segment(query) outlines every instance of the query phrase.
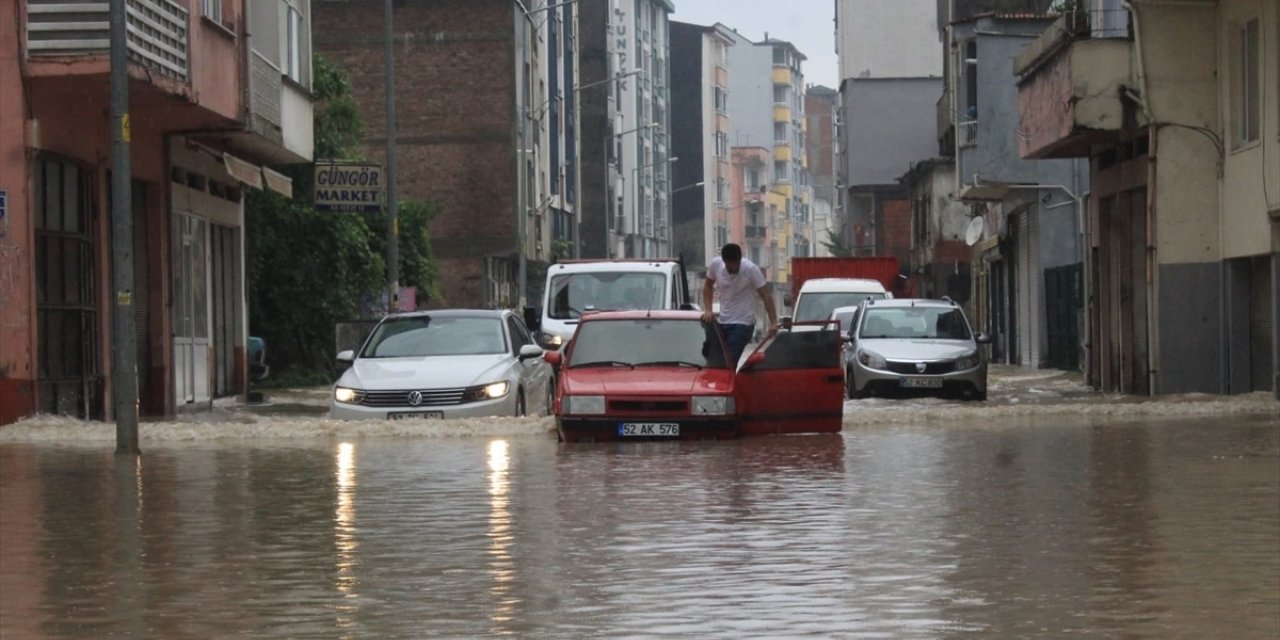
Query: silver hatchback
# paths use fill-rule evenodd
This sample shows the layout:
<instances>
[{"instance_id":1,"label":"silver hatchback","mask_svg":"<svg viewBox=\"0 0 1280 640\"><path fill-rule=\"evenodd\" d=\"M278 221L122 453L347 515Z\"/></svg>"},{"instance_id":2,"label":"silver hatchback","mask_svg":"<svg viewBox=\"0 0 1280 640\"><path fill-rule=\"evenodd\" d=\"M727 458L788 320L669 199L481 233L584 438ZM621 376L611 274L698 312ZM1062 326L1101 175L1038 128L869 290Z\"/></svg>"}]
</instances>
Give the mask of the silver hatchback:
<instances>
[{"instance_id":1,"label":"silver hatchback","mask_svg":"<svg viewBox=\"0 0 1280 640\"><path fill-rule=\"evenodd\" d=\"M987 398L987 360L980 346L991 341L985 334L973 332L960 306L951 300L912 299L871 300L863 303L846 338L846 398L862 398L870 396L932 395L982 400Z\"/></svg>"}]
</instances>

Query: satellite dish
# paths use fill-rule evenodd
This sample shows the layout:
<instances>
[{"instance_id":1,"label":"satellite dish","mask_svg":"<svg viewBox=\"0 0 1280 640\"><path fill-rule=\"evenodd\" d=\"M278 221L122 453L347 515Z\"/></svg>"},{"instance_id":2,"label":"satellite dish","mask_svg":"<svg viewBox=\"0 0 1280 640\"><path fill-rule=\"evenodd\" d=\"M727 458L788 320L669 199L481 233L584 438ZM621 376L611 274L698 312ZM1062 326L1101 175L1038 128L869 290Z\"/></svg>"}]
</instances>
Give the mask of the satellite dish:
<instances>
[{"instance_id":1,"label":"satellite dish","mask_svg":"<svg viewBox=\"0 0 1280 640\"><path fill-rule=\"evenodd\" d=\"M965 234L965 241L968 246L973 246L982 239L984 231L984 219L980 217L975 217L970 220L966 227Z\"/></svg>"}]
</instances>

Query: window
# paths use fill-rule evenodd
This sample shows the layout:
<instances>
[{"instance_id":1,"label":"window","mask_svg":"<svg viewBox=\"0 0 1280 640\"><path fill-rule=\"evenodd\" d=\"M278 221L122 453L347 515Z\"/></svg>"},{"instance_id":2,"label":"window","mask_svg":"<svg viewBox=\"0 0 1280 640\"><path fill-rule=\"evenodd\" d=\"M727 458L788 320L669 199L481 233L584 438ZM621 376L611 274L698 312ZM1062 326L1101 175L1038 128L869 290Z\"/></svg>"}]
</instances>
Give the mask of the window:
<instances>
[{"instance_id":1,"label":"window","mask_svg":"<svg viewBox=\"0 0 1280 640\"><path fill-rule=\"evenodd\" d=\"M761 185L759 170L754 168L748 170L748 180L747 180L749 188L753 190L758 190Z\"/></svg>"},{"instance_id":2,"label":"window","mask_svg":"<svg viewBox=\"0 0 1280 640\"><path fill-rule=\"evenodd\" d=\"M1240 24L1235 55L1236 59L1236 89L1232 92L1237 104L1233 110L1235 117L1235 146L1238 147L1258 141L1260 137L1260 97L1259 20L1255 18Z\"/></svg>"},{"instance_id":3,"label":"window","mask_svg":"<svg viewBox=\"0 0 1280 640\"><path fill-rule=\"evenodd\" d=\"M728 182L721 178L717 178L716 183L716 204L728 203Z\"/></svg>"},{"instance_id":4,"label":"window","mask_svg":"<svg viewBox=\"0 0 1280 640\"><path fill-rule=\"evenodd\" d=\"M774 122L773 126L774 130L774 141L778 143L783 143L787 142L787 123L783 122Z\"/></svg>"},{"instance_id":5,"label":"window","mask_svg":"<svg viewBox=\"0 0 1280 640\"><path fill-rule=\"evenodd\" d=\"M288 77L298 83L303 83L303 60L302 47L303 29L301 13L294 6L289 6L286 27L287 31L286 36L286 69Z\"/></svg>"},{"instance_id":6,"label":"window","mask_svg":"<svg viewBox=\"0 0 1280 640\"><path fill-rule=\"evenodd\" d=\"M775 181L778 182L789 182L789 177L787 163L786 161L775 161L774 165Z\"/></svg>"},{"instance_id":7,"label":"window","mask_svg":"<svg viewBox=\"0 0 1280 640\"><path fill-rule=\"evenodd\" d=\"M714 88L714 96L715 110L719 113L726 113L728 109L727 90L718 86Z\"/></svg>"},{"instance_id":8,"label":"window","mask_svg":"<svg viewBox=\"0 0 1280 640\"><path fill-rule=\"evenodd\" d=\"M773 99L775 104L780 104L785 105L787 102L787 85L774 85L773 90Z\"/></svg>"},{"instance_id":9,"label":"window","mask_svg":"<svg viewBox=\"0 0 1280 640\"><path fill-rule=\"evenodd\" d=\"M202 0L201 4L203 16L221 25L223 16L222 5L222 0Z\"/></svg>"},{"instance_id":10,"label":"window","mask_svg":"<svg viewBox=\"0 0 1280 640\"><path fill-rule=\"evenodd\" d=\"M715 137L716 157L721 158L727 158L729 148L727 134L717 131Z\"/></svg>"},{"instance_id":11,"label":"window","mask_svg":"<svg viewBox=\"0 0 1280 640\"><path fill-rule=\"evenodd\" d=\"M787 51L781 47L774 47L772 53L773 65L783 65L787 64Z\"/></svg>"}]
</instances>

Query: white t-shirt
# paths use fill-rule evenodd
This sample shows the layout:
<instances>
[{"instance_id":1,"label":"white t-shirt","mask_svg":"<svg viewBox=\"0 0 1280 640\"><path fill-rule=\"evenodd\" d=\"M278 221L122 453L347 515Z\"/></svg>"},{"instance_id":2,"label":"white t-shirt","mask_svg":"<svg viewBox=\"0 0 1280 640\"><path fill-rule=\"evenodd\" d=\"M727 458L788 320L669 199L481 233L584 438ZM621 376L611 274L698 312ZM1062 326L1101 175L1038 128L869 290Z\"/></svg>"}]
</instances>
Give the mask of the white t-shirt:
<instances>
[{"instance_id":1,"label":"white t-shirt","mask_svg":"<svg viewBox=\"0 0 1280 640\"><path fill-rule=\"evenodd\" d=\"M755 325L756 301L758 297L757 290L766 284L765 277L759 267L744 257L736 274L729 274L721 257L715 257L708 266L707 277L714 282L719 294L720 311L718 320L722 324L736 324Z\"/></svg>"}]
</instances>

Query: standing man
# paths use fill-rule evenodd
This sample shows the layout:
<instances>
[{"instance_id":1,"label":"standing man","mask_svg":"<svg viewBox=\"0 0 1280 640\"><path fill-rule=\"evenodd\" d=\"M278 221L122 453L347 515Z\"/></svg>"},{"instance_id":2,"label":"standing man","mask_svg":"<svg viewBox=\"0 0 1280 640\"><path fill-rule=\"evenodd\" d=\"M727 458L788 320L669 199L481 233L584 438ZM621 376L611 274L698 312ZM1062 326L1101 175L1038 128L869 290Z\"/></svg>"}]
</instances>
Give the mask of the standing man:
<instances>
[{"instance_id":1,"label":"standing man","mask_svg":"<svg viewBox=\"0 0 1280 640\"><path fill-rule=\"evenodd\" d=\"M720 304L719 323L729 346L732 365L736 367L755 330L755 299L757 295L763 302L769 319L769 336L777 329L777 317L774 304L762 272L758 266L743 257L741 246L730 242L721 249L720 256L713 259L708 266L703 293L703 320L711 323L715 318L713 312L713 293L718 288Z\"/></svg>"}]
</instances>

